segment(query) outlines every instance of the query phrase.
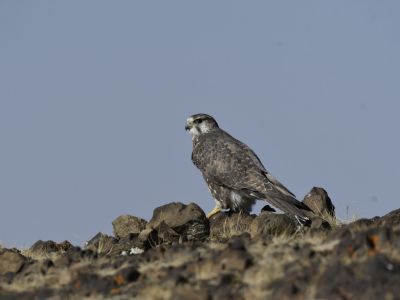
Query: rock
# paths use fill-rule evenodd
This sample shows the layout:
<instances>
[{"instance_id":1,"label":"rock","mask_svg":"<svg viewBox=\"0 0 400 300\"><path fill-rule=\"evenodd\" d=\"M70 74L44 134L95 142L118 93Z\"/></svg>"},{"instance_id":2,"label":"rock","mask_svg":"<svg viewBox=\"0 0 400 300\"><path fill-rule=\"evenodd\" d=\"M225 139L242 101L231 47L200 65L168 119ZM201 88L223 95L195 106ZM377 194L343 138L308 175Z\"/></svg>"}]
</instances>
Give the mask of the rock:
<instances>
[{"instance_id":1,"label":"rock","mask_svg":"<svg viewBox=\"0 0 400 300\"><path fill-rule=\"evenodd\" d=\"M197 204L193 203L186 205L182 203L178 202L173 202L175 203L170 203L157 208L153 211L153 215L151 219L148 224L148 227L155 228L159 226L161 222L165 222L169 226L172 228L178 228L185 225L190 222L197 221L201 222L207 219L204 212L202 210Z\"/></svg>"},{"instance_id":2,"label":"rock","mask_svg":"<svg viewBox=\"0 0 400 300\"><path fill-rule=\"evenodd\" d=\"M380 218L378 217L376 217L371 219L363 218L362 218L350 223L346 226L347 229L351 231L355 231L367 229L369 227L373 226L375 221L376 221Z\"/></svg>"},{"instance_id":3,"label":"rock","mask_svg":"<svg viewBox=\"0 0 400 300\"><path fill-rule=\"evenodd\" d=\"M360 228L364 228L370 226L374 221L370 219L362 218L348 224L348 227L354 228L355 229Z\"/></svg>"},{"instance_id":4,"label":"rock","mask_svg":"<svg viewBox=\"0 0 400 300\"><path fill-rule=\"evenodd\" d=\"M387 226L394 227L398 225L400 225L400 209L398 209L393 211L392 211L380 218L375 219L375 224L378 226Z\"/></svg>"},{"instance_id":5,"label":"rock","mask_svg":"<svg viewBox=\"0 0 400 300\"><path fill-rule=\"evenodd\" d=\"M53 241L49 240L47 241L39 240L33 244L30 248L30 251L35 254L44 254L48 253L57 252L58 250L57 243Z\"/></svg>"},{"instance_id":6,"label":"rock","mask_svg":"<svg viewBox=\"0 0 400 300\"><path fill-rule=\"evenodd\" d=\"M400 226L399 222L400 214L400 210L395 210L382 217L375 217L371 219L362 218L347 225L343 225L334 229L331 234L328 235L329 239L341 239L341 249L348 249L348 251L352 256L356 255L364 255L371 252L371 249L367 248L367 245L371 245L371 241L375 241L381 245L385 241L385 245L380 247L387 248L400 248ZM390 244L386 242L390 240Z\"/></svg>"},{"instance_id":7,"label":"rock","mask_svg":"<svg viewBox=\"0 0 400 300\"><path fill-rule=\"evenodd\" d=\"M340 239L335 251L340 256L346 256L353 259L362 258L375 255L379 253L383 250L388 251L398 251L400 244L400 230L394 230L389 227L368 227L363 230L352 231L348 230L348 234L344 234L340 236Z\"/></svg>"},{"instance_id":8,"label":"rock","mask_svg":"<svg viewBox=\"0 0 400 300\"><path fill-rule=\"evenodd\" d=\"M244 213L235 213L227 214L221 213L213 216L210 221L210 235L213 240L224 241L235 235L239 235L246 232L250 233L250 228L253 221L256 215L251 215Z\"/></svg>"},{"instance_id":9,"label":"rock","mask_svg":"<svg viewBox=\"0 0 400 300\"><path fill-rule=\"evenodd\" d=\"M122 215L117 218L112 222L114 234L114 236L118 238L127 236L130 234L139 234L146 227L147 221L143 219L134 216L128 215Z\"/></svg>"},{"instance_id":10,"label":"rock","mask_svg":"<svg viewBox=\"0 0 400 300\"><path fill-rule=\"evenodd\" d=\"M179 242L181 236L174 230L170 227L169 227L163 220L157 228L157 232L159 240L165 243Z\"/></svg>"},{"instance_id":11,"label":"rock","mask_svg":"<svg viewBox=\"0 0 400 300\"><path fill-rule=\"evenodd\" d=\"M39 241L28 250L22 251L0 248L0 299L159 299L362 299L398 299L400 294L400 225L398 221L400 211L394 211L380 218L361 219L349 224L335 224L330 231L329 223L321 217L313 215L310 227L299 230L297 221L283 214L272 213L267 207L259 216L245 214L221 213L214 216L209 221L203 220L204 213L188 213L190 205L170 204L165 211L155 213L153 227L148 225L139 233L131 232L117 238L100 233L88 242L85 250L73 246L68 242L58 244L51 241ZM204 226L210 226L211 236L203 240L195 235L204 232ZM277 237L273 235L286 233L294 235ZM31 253L37 253L40 259L36 259ZM192 235L193 242L185 242Z\"/></svg>"},{"instance_id":12,"label":"rock","mask_svg":"<svg viewBox=\"0 0 400 300\"><path fill-rule=\"evenodd\" d=\"M328 194L323 188L317 187L313 187L309 193L305 196L302 202L311 209L314 213L323 218L325 218L328 216L335 217L335 208L331 200L328 195Z\"/></svg>"},{"instance_id":13,"label":"rock","mask_svg":"<svg viewBox=\"0 0 400 300\"><path fill-rule=\"evenodd\" d=\"M269 205L264 205L266 206L262 207L261 212L276 212L276 210L272 207Z\"/></svg>"},{"instance_id":14,"label":"rock","mask_svg":"<svg viewBox=\"0 0 400 300\"><path fill-rule=\"evenodd\" d=\"M7 249L3 249L1 250L0 251L0 275L4 275L10 272L15 273L19 272L22 268L27 260L24 256L23 256L17 251Z\"/></svg>"},{"instance_id":15,"label":"rock","mask_svg":"<svg viewBox=\"0 0 400 300\"><path fill-rule=\"evenodd\" d=\"M386 255L380 254L379 255L371 256L360 262L354 262L350 264L344 264L338 261L331 265L326 267L324 272L318 279L317 283L318 289L315 298L320 299L397 299L400 294L400 265L391 261Z\"/></svg>"},{"instance_id":16,"label":"rock","mask_svg":"<svg viewBox=\"0 0 400 300\"><path fill-rule=\"evenodd\" d=\"M146 228L140 233L138 237L138 241L141 246L141 247L138 248L147 249L157 246L159 243L158 234L157 230L150 228Z\"/></svg>"},{"instance_id":17,"label":"rock","mask_svg":"<svg viewBox=\"0 0 400 300\"><path fill-rule=\"evenodd\" d=\"M194 222L189 225L191 226L188 226L186 231L184 235L183 236L183 240L192 241L202 241L206 240L209 236L210 232L210 227L209 220L207 219L201 222Z\"/></svg>"},{"instance_id":18,"label":"rock","mask_svg":"<svg viewBox=\"0 0 400 300\"><path fill-rule=\"evenodd\" d=\"M312 233L321 233L326 232L332 229L331 225L326 221L323 219L319 217L316 216L311 218L311 224L308 230Z\"/></svg>"},{"instance_id":19,"label":"rock","mask_svg":"<svg viewBox=\"0 0 400 300\"><path fill-rule=\"evenodd\" d=\"M184 240L203 240L209 236L209 222L204 212L197 204L193 203L186 205L179 202L170 203L157 208L153 211L153 215L146 227L148 229L157 229L160 225L163 222L180 235L181 235Z\"/></svg>"},{"instance_id":20,"label":"rock","mask_svg":"<svg viewBox=\"0 0 400 300\"><path fill-rule=\"evenodd\" d=\"M70 249L74 247L73 246L69 241L65 241L61 243L57 243L53 241L50 240L46 241L39 240L32 245L29 250L30 250L31 254L32 254L37 257L49 255L49 254L54 253L60 254L64 253Z\"/></svg>"},{"instance_id":21,"label":"rock","mask_svg":"<svg viewBox=\"0 0 400 300\"><path fill-rule=\"evenodd\" d=\"M133 254L131 250L131 249L135 248L140 249L143 251L151 246L148 246L144 247L142 242L141 242L136 234L129 234L128 236L122 237L116 240L114 245L109 254L112 255L119 255L123 254L123 253L127 255L129 254Z\"/></svg>"},{"instance_id":22,"label":"rock","mask_svg":"<svg viewBox=\"0 0 400 300\"><path fill-rule=\"evenodd\" d=\"M117 243L117 241L115 238L102 233L97 233L92 239L87 242L86 241L85 249L93 251L94 253L101 254L111 254L114 248Z\"/></svg>"},{"instance_id":23,"label":"rock","mask_svg":"<svg viewBox=\"0 0 400 300\"><path fill-rule=\"evenodd\" d=\"M286 234L290 235L295 233L297 229L296 221L291 218L285 214L278 214L263 212L253 220L250 229L251 236L253 237L269 235L277 235Z\"/></svg>"}]
</instances>

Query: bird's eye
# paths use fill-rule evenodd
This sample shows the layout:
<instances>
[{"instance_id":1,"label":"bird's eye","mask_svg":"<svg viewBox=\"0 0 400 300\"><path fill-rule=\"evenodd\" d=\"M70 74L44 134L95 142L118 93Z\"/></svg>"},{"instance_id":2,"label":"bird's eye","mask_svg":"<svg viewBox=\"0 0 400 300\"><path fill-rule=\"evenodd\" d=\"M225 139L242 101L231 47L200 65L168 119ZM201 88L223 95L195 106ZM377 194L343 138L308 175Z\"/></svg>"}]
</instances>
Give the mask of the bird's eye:
<instances>
[{"instance_id":1,"label":"bird's eye","mask_svg":"<svg viewBox=\"0 0 400 300\"><path fill-rule=\"evenodd\" d=\"M200 124L204 121L201 119L200 118L197 122L199 123L197 124Z\"/></svg>"}]
</instances>

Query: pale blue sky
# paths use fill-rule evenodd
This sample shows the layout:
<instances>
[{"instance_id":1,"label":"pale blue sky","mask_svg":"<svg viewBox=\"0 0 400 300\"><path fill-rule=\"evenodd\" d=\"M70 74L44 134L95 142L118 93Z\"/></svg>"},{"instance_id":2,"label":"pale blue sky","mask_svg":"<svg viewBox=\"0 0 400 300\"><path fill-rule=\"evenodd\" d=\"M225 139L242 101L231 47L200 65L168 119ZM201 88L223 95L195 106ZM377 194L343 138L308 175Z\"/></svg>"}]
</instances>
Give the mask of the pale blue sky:
<instances>
[{"instance_id":1,"label":"pale blue sky","mask_svg":"<svg viewBox=\"0 0 400 300\"><path fill-rule=\"evenodd\" d=\"M278 1L0 1L0 243L9 246L27 247L38 239L68 240L80 245L99 231L112 233L112 219L122 214L131 214L149 219L155 207L172 201L195 202L208 212L214 204L199 172L190 161L191 139L184 130L185 119L193 113L204 112L214 115L222 127L254 149L269 170L301 199L314 185L328 189L340 217L345 218L347 205L351 214L368 217L384 214L400 206L398 195L400 143L399 139L400 83L400 1Z\"/></svg>"}]
</instances>

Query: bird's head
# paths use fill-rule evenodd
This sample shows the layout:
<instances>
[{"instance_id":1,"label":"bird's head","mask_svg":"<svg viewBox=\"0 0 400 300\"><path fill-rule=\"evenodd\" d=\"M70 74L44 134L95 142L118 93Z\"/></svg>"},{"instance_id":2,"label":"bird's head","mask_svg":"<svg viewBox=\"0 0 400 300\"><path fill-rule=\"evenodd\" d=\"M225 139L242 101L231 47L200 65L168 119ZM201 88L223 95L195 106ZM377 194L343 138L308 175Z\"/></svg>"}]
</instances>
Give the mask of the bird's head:
<instances>
[{"instance_id":1,"label":"bird's head","mask_svg":"<svg viewBox=\"0 0 400 300\"><path fill-rule=\"evenodd\" d=\"M194 114L187 119L185 129L190 132L190 133L194 139L195 136L209 132L217 128L219 128L218 124L212 116L205 114Z\"/></svg>"}]
</instances>

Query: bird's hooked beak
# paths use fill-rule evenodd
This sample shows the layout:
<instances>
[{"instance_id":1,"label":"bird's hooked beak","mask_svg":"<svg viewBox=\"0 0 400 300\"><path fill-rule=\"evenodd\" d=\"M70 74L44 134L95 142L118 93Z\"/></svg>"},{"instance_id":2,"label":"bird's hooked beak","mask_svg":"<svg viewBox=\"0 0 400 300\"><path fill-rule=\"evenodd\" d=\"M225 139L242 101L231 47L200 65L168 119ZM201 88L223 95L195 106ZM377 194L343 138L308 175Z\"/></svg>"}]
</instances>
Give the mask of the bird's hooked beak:
<instances>
[{"instance_id":1,"label":"bird's hooked beak","mask_svg":"<svg viewBox=\"0 0 400 300\"><path fill-rule=\"evenodd\" d=\"M193 119L191 117L186 120L185 130L188 131L192 128L193 123Z\"/></svg>"}]
</instances>

